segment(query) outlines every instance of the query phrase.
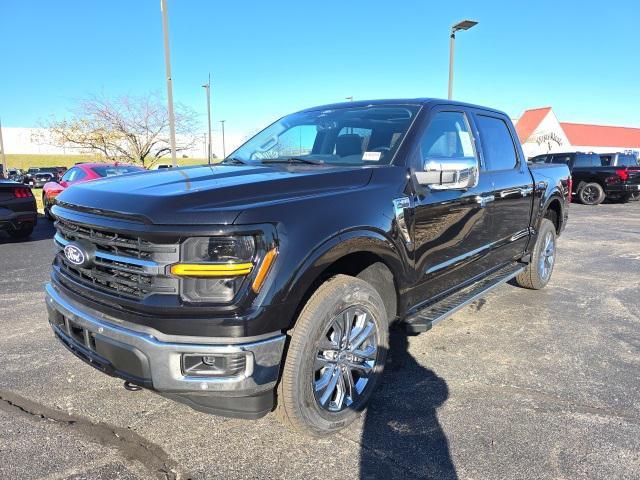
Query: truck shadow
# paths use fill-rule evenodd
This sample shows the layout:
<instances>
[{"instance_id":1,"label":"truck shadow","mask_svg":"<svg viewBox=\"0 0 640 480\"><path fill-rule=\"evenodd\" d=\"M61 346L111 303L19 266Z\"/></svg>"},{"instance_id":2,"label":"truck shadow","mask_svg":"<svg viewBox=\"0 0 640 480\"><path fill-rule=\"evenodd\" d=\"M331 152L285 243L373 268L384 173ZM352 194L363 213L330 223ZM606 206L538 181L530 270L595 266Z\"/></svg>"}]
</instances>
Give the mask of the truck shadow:
<instances>
[{"instance_id":1,"label":"truck shadow","mask_svg":"<svg viewBox=\"0 0 640 480\"><path fill-rule=\"evenodd\" d=\"M436 411L448 398L448 388L446 382L432 371L421 366L408 352L408 342L406 333L392 329L390 340L390 351L382 384L372 399L365 418L362 439L363 450L360 461L360 479L401 478L422 478L446 480L459 478L450 456L448 441L437 418Z\"/></svg>"}]
</instances>

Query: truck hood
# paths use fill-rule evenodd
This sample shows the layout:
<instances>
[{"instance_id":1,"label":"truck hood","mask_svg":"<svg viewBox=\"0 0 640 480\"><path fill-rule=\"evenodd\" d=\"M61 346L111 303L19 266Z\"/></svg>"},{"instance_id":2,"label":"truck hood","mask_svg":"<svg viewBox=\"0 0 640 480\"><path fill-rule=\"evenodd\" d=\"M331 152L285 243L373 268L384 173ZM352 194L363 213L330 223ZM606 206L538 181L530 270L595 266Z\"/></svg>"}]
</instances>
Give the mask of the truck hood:
<instances>
[{"instance_id":1,"label":"truck hood","mask_svg":"<svg viewBox=\"0 0 640 480\"><path fill-rule=\"evenodd\" d=\"M270 203L294 201L298 198L326 194L341 190L358 188L367 184L371 177L372 169L359 167L293 166L274 165L270 166L237 166L223 165L172 169L131 174L73 185L57 197L57 202L71 206L116 213L125 216L143 217L148 223L174 225L232 224L239 214L246 209ZM265 218L265 222L275 220Z\"/></svg>"}]
</instances>

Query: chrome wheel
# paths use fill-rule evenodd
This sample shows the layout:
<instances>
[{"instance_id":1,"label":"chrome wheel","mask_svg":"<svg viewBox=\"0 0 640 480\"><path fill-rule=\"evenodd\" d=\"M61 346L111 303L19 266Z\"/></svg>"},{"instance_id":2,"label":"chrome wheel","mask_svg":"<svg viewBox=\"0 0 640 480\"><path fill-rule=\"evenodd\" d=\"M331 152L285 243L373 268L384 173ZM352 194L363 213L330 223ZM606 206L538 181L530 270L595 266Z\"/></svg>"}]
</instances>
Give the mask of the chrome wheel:
<instances>
[{"instance_id":1,"label":"chrome wheel","mask_svg":"<svg viewBox=\"0 0 640 480\"><path fill-rule=\"evenodd\" d=\"M555 240L552 232L547 232L546 236L544 237L542 251L541 249L539 260L539 267L540 277L545 281L549 279L552 271L555 259Z\"/></svg>"},{"instance_id":2,"label":"chrome wheel","mask_svg":"<svg viewBox=\"0 0 640 480\"><path fill-rule=\"evenodd\" d=\"M378 355L378 333L376 324L370 312L359 306L354 306L347 309L332 319L320 342L315 358L313 384L315 399L320 407L331 412L339 412L351 406L364 392L374 371Z\"/></svg>"}]
</instances>

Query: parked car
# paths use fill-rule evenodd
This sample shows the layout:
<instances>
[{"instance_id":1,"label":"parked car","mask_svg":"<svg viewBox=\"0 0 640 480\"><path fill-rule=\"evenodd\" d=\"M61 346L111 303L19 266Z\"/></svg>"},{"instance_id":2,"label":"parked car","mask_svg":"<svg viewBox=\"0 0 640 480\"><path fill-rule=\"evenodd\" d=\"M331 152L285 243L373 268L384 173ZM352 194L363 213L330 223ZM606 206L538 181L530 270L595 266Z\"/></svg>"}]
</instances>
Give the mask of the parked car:
<instances>
[{"instance_id":1,"label":"parked car","mask_svg":"<svg viewBox=\"0 0 640 480\"><path fill-rule=\"evenodd\" d=\"M23 238L27 237L32 233L37 221L37 209L35 199L30 189L21 183L5 179L0 179L0 230L4 231L9 234L12 238Z\"/></svg>"},{"instance_id":2,"label":"parked car","mask_svg":"<svg viewBox=\"0 0 640 480\"><path fill-rule=\"evenodd\" d=\"M60 171L58 167L42 167L38 168L34 167L35 168L29 168L24 176L23 183L28 185L32 188L42 188L47 182L56 181L59 177L59 173Z\"/></svg>"},{"instance_id":3,"label":"parked car","mask_svg":"<svg viewBox=\"0 0 640 480\"><path fill-rule=\"evenodd\" d=\"M567 221L570 178L567 165L528 166L509 116L496 110L443 100L418 99L353 102L316 107L286 116L259 133L215 167L192 167L78 185L62 193L54 206L57 251L46 296L50 324L57 338L83 361L132 385L147 388L206 412L255 419L275 409L285 424L312 435L327 435L347 426L366 406L382 374L389 345L389 323L400 320L409 333L420 333L509 279L526 288L539 289L548 284L556 261L556 242Z\"/></svg>"},{"instance_id":4,"label":"parked car","mask_svg":"<svg viewBox=\"0 0 640 480\"><path fill-rule=\"evenodd\" d=\"M595 153L570 152L541 155L533 158L529 161L537 163L542 160L547 163L566 164L570 170L573 182L573 192L581 203L588 205L596 205L602 203L606 198L614 200L626 201L632 198L633 194L640 191L640 171L626 166L603 166L599 155Z\"/></svg>"},{"instance_id":5,"label":"parked car","mask_svg":"<svg viewBox=\"0 0 640 480\"><path fill-rule=\"evenodd\" d=\"M132 165L115 163L82 163L74 166L63 175L59 181L50 181L43 186L42 196L44 211L47 218L52 219L51 211L51 207L57 195L73 184L85 182L102 178L122 175L130 173L146 171L144 168Z\"/></svg>"},{"instance_id":6,"label":"parked car","mask_svg":"<svg viewBox=\"0 0 640 480\"><path fill-rule=\"evenodd\" d=\"M22 183L24 178L24 174L23 173L20 169L12 168L13 169L8 169L7 176L8 179L17 182Z\"/></svg>"}]
</instances>

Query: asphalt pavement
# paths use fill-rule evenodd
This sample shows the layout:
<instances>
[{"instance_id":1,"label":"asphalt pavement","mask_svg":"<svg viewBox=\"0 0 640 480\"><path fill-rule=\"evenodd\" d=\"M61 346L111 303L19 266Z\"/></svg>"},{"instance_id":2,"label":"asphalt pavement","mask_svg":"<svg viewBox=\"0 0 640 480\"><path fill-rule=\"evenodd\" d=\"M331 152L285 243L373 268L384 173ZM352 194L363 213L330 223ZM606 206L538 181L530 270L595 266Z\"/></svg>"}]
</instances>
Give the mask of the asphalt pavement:
<instances>
[{"instance_id":1,"label":"asphalt pavement","mask_svg":"<svg viewBox=\"0 0 640 480\"><path fill-rule=\"evenodd\" d=\"M628 204L605 204L595 207L571 205L569 225L559 241L557 262L551 283L542 291L530 291L507 284L424 334L410 338L396 332L392 337L391 356L383 383L365 416L343 433L316 441L288 431L270 415L258 421L228 419L199 413L147 391L128 392L120 381L99 373L67 352L54 338L47 323L43 292L53 252L51 223L41 218L31 240L14 242L0 232L0 479L135 479L158 478L224 479L228 478L317 479L398 478L475 479L640 479L640 202Z\"/></svg>"}]
</instances>

